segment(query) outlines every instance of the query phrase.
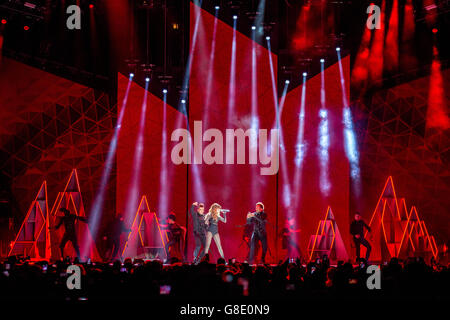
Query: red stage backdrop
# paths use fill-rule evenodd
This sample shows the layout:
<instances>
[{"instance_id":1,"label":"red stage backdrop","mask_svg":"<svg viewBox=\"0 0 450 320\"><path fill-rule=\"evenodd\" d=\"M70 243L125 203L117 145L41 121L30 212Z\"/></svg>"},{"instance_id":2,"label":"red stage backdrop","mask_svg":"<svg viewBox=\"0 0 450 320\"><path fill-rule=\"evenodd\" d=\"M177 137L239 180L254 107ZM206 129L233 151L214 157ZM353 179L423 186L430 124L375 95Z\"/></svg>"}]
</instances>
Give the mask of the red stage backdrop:
<instances>
[{"instance_id":1,"label":"red stage backdrop","mask_svg":"<svg viewBox=\"0 0 450 320\"><path fill-rule=\"evenodd\" d=\"M248 138L246 142L246 164L236 164L236 153L233 164L190 164L188 178L186 165L173 165L169 155L176 142L169 141L173 129L185 128L185 117L171 106L167 106L167 158L161 159L164 102L149 93L144 141L144 153L141 174L142 183L138 198L147 194L151 210L156 210L158 217L165 217L169 211L177 212L178 222L184 224L187 206L196 201L204 202L207 210L212 203L217 202L231 211L226 224L219 225L225 257L244 259L247 253L247 246L241 242L247 211L254 211L255 203L260 200L265 204L269 222L268 227L269 245L268 260L276 261L284 256L276 235L283 226L287 213L291 212L297 219L297 224L302 230L298 240L304 254L311 235L315 234L319 220L323 218L330 204L347 243L348 237L345 231L348 227L349 169L344 150L342 116L342 97L338 66L334 65L325 71L327 108L329 120L330 143L329 156L329 180L331 187L328 198L321 195L319 187L318 133L321 80L320 75L311 78L307 84L304 143L307 147L301 167L303 171L299 193L292 189L288 201L283 195L283 189L288 180L293 185L296 166L301 87L289 92L284 103L281 124L284 136L284 145L280 152L280 165L278 175L261 175L260 169L268 165L248 164ZM218 129L224 136L224 149L226 129L250 129L257 119L258 129L267 129L270 138L270 130L276 128L275 110L269 54L272 58L275 82L277 78L277 56L239 32L235 30L235 67L232 66L233 28L191 3L191 51L193 55L190 78L189 95L189 114L190 134L194 135L194 121L202 121L203 134L209 128ZM144 88L132 84L118 147L117 168L117 210L124 210L129 200L128 192L133 168L133 157L138 132ZM128 82L127 78L119 75L119 90L118 101L122 100ZM188 231L189 238L188 259L192 259L193 243L191 227ZM158 212L159 202L166 195L168 205L165 212ZM349 64L347 59L343 59L344 73L348 83ZM161 170L165 167L170 172L169 179L161 179ZM214 242L210 253L214 260L218 257ZM257 75L252 81L252 61L256 64ZM295 197L299 197L298 206L294 208ZM285 165L281 165L281 156L286 158ZM211 142L203 142L202 151ZM256 93L252 103L252 87ZM253 46L256 54L252 60ZM227 154L224 150L224 163Z\"/></svg>"},{"instance_id":2,"label":"red stage backdrop","mask_svg":"<svg viewBox=\"0 0 450 320\"><path fill-rule=\"evenodd\" d=\"M132 188L133 181L133 170L137 169L133 159L137 143L142 106L145 89L133 82L131 86L118 142L117 151L117 177L116 202L117 212L125 213L129 201L131 208L131 223L138 208L142 195L146 195L151 212L155 212L161 217L166 217L171 210L177 214L177 220L181 225L185 225L186 199L186 192L187 188L186 181L187 172L186 165L174 165L170 158L170 153L173 143L170 143L170 135L174 129L186 127L186 117L168 105L164 108L164 102L149 92L147 96L147 111L145 115L145 129L143 137L143 145L142 166L138 174L141 181L135 195L131 196L128 191ZM167 139L168 156L161 162L164 115L164 109L167 113ZM118 100L121 105L128 83L128 79L119 73L118 78ZM166 196L168 205L166 212L160 212L158 205L165 199L159 197ZM168 173L167 179L160 180L165 165ZM163 189L168 186L168 190Z\"/></svg>"},{"instance_id":3,"label":"red stage backdrop","mask_svg":"<svg viewBox=\"0 0 450 320\"><path fill-rule=\"evenodd\" d=\"M252 40L237 31L235 41L235 92L230 94L232 62L233 36L233 28L191 3L191 40L194 34L198 10L200 10L197 39L190 80L190 125L192 129L195 121L203 121L203 132L210 128L217 128L225 136L226 129L250 129L253 117L259 122L259 129L273 129L275 118L275 109L272 91L271 74L268 54L272 55L276 80L277 57L255 42L257 77L255 85L257 89L256 114L252 115L251 93L252 89ZM236 257L242 260L247 254L247 246L242 243L243 226L246 222L247 211L255 212L255 202L262 201L265 205L268 215L269 249L268 258L275 257L276 250L274 240L276 220L276 175L260 175L260 168L266 166L248 164L248 138L246 144L246 164L236 164L236 153L234 164L194 164L189 177L189 201L205 201L206 211L214 201L231 210L226 224L219 224L222 244L226 258ZM214 66L209 66L213 41L214 29L216 27L214 59ZM198 184L203 185L204 195L199 195ZM212 72L211 84L208 88L208 72ZM214 242L212 252L216 252ZM219 254L214 254L212 258L217 258ZM205 142L204 147L210 143Z\"/></svg>"},{"instance_id":4,"label":"red stage backdrop","mask_svg":"<svg viewBox=\"0 0 450 320\"><path fill-rule=\"evenodd\" d=\"M112 130L116 115L116 111L107 94L13 60L3 57L0 66L0 169L2 174L11 180L13 199L12 210L18 230L28 209L43 181L47 180L49 208L53 205L58 192L62 191L73 169L77 169L85 209L88 215L103 169L104 160L109 146ZM106 193L105 212L114 212L115 184L114 172Z\"/></svg>"},{"instance_id":5,"label":"red stage backdrop","mask_svg":"<svg viewBox=\"0 0 450 320\"><path fill-rule=\"evenodd\" d=\"M349 226L349 162L346 156L344 141L343 108L341 82L338 63L326 68L324 73L329 136L329 156L328 169L330 188L328 196L322 195L320 187L321 164L318 156L319 140L319 126L320 122L319 111L321 107L320 97L321 83L321 75L319 74L309 79L306 83L306 95L305 100L303 161L300 166L302 170L299 193L293 193L289 199L285 199L281 188L286 182L286 176L292 186L297 167L295 160L298 155L297 137L299 128L302 85L296 88L288 93L283 111L281 124L283 129L284 135L287 174L283 174L280 168L279 181L280 188L278 193L279 201L280 219L279 223L283 226L283 220L286 214L293 210L301 230L298 240L302 250L306 254L307 245L311 235L315 234L319 220L325 216L328 205L331 208L348 251L350 249ZM349 84L349 56L342 60L345 83ZM299 206L295 208L294 204L298 197ZM349 89L346 87L346 96L349 97Z\"/></svg>"}]
</instances>

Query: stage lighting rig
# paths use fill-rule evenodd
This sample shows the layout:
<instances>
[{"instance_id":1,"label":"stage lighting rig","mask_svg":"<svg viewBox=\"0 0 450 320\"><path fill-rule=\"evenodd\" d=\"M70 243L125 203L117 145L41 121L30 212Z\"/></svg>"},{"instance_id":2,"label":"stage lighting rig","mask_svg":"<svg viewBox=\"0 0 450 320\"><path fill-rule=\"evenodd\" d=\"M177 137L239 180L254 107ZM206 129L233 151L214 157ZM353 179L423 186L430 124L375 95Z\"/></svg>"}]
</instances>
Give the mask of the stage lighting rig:
<instances>
[{"instance_id":1,"label":"stage lighting rig","mask_svg":"<svg viewBox=\"0 0 450 320\"><path fill-rule=\"evenodd\" d=\"M232 9L238 10L240 9L242 5L242 1L240 0L229 0L228 2L228 6Z\"/></svg>"},{"instance_id":2,"label":"stage lighting rig","mask_svg":"<svg viewBox=\"0 0 450 320\"><path fill-rule=\"evenodd\" d=\"M314 46L314 51L315 55L320 56L325 56L329 53L331 49L331 45L327 44L318 44Z\"/></svg>"},{"instance_id":3,"label":"stage lighting rig","mask_svg":"<svg viewBox=\"0 0 450 320\"><path fill-rule=\"evenodd\" d=\"M334 47L338 47L342 48L344 46L344 42L345 34L341 33L335 34L334 33L330 35L332 41L334 45Z\"/></svg>"},{"instance_id":4,"label":"stage lighting rig","mask_svg":"<svg viewBox=\"0 0 450 320\"><path fill-rule=\"evenodd\" d=\"M245 12L245 14L248 18L252 25L254 25L254 22L257 20L258 16L262 13L253 10Z\"/></svg>"},{"instance_id":5,"label":"stage lighting rig","mask_svg":"<svg viewBox=\"0 0 450 320\"><path fill-rule=\"evenodd\" d=\"M283 65L285 66L281 66L281 78L286 80L287 81L291 82L293 79L293 77L295 69L293 66Z\"/></svg>"},{"instance_id":6,"label":"stage lighting rig","mask_svg":"<svg viewBox=\"0 0 450 320\"><path fill-rule=\"evenodd\" d=\"M438 0L433 3L425 5L424 3L423 7L418 9L414 11L414 15L416 19L417 22L425 20L431 18L436 18L440 15L446 14L446 13L450 12L450 0Z\"/></svg>"},{"instance_id":7,"label":"stage lighting rig","mask_svg":"<svg viewBox=\"0 0 450 320\"><path fill-rule=\"evenodd\" d=\"M152 77L154 73L155 69L155 65L153 64L141 64L141 70L145 78L153 79L152 78Z\"/></svg>"},{"instance_id":8,"label":"stage lighting rig","mask_svg":"<svg viewBox=\"0 0 450 320\"><path fill-rule=\"evenodd\" d=\"M161 0L140 0L138 3L138 8L143 9L147 9L162 8L163 4L163 1Z\"/></svg>"},{"instance_id":9,"label":"stage lighting rig","mask_svg":"<svg viewBox=\"0 0 450 320\"><path fill-rule=\"evenodd\" d=\"M131 73L136 74L137 71L137 67L139 63L139 61L138 59L130 58L131 59L126 59L125 62L127 66L128 73Z\"/></svg>"},{"instance_id":10,"label":"stage lighting rig","mask_svg":"<svg viewBox=\"0 0 450 320\"><path fill-rule=\"evenodd\" d=\"M167 74L163 74L158 76L157 77L159 81L162 85L162 86L167 88L172 81L173 81L174 77L172 76Z\"/></svg>"},{"instance_id":11,"label":"stage lighting rig","mask_svg":"<svg viewBox=\"0 0 450 320\"><path fill-rule=\"evenodd\" d=\"M298 69L308 73L310 72L310 68L313 60L309 57L300 57L296 59L296 65Z\"/></svg>"},{"instance_id":12,"label":"stage lighting rig","mask_svg":"<svg viewBox=\"0 0 450 320\"><path fill-rule=\"evenodd\" d=\"M37 22L42 21L47 13L47 9L49 9L45 7L45 1L39 0L10 0L4 1L0 5L0 9L4 10L8 12L12 15L16 15L23 16L30 20L33 20L33 22Z\"/></svg>"},{"instance_id":13,"label":"stage lighting rig","mask_svg":"<svg viewBox=\"0 0 450 320\"><path fill-rule=\"evenodd\" d=\"M263 22L263 27L264 33L265 35L270 37L275 25L275 22Z\"/></svg>"}]
</instances>

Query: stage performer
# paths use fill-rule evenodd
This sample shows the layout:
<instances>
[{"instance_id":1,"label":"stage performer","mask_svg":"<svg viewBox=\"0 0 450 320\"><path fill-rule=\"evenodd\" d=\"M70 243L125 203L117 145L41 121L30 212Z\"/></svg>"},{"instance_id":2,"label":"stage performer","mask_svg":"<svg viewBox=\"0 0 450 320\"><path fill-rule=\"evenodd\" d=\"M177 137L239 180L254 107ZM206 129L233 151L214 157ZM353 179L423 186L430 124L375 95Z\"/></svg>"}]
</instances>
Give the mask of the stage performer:
<instances>
[{"instance_id":1,"label":"stage performer","mask_svg":"<svg viewBox=\"0 0 450 320\"><path fill-rule=\"evenodd\" d=\"M76 252L78 258L80 261L80 252L78 244L78 240L76 234L75 225L76 219L87 223L87 219L76 215L71 213L68 209L64 208L60 208L59 211L64 213L64 217L60 217L59 223L54 227L54 230L58 230L64 223L65 230L64 234L61 240L60 246L59 246L61 254L61 258L64 258L64 249L67 242L70 240Z\"/></svg>"},{"instance_id":2,"label":"stage performer","mask_svg":"<svg viewBox=\"0 0 450 320\"><path fill-rule=\"evenodd\" d=\"M353 236L353 240L355 244L356 250L356 256L358 261L360 258L360 246L361 244L366 247L366 261L368 261L370 254L371 250L371 246L369 242L364 238L364 228L366 228L370 233L371 229L361 218L360 212L356 212L354 217L354 221L351 223L350 228L350 232Z\"/></svg>"},{"instance_id":3,"label":"stage performer","mask_svg":"<svg viewBox=\"0 0 450 320\"><path fill-rule=\"evenodd\" d=\"M215 202L211 206L208 212L205 217L205 222L207 227L206 238L205 254L209 259L209 254L208 254L212 239L213 237L215 242L221 258L225 259L221 243L218 228L218 224L221 220L224 224L227 221L226 216L226 212L223 212L224 216L223 217L220 215L221 211L221 206Z\"/></svg>"},{"instance_id":4,"label":"stage performer","mask_svg":"<svg viewBox=\"0 0 450 320\"><path fill-rule=\"evenodd\" d=\"M124 218L122 214L119 214L111 223L109 226L108 231L109 234L105 237L109 242L109 247L112 248L112 254L110 258L110 260L111 260L115 259L119 251L120 245L120 240L121 234L126 232L127 233L131 232L131 229L126 228L124 221Z\"/></svg>"},{"instance_id":5,"label":"stage performer","mask_svg":"<svg viewBox=\"0 0 450 320\"><path fill-rule=\"evenodd\" d=\"M193 263L196 264L203 258L206 245L206 227L204 209L204 204L202 203L194 202L191 207L190 212L191 217L192 217L194 238L195 240L194 258Z\"/></svg>"},{"instance_id":6,"label":"stage performer","mask_svg":"<svg viewBox=\"0 0 450 320\"><path fill-rule=\"evenodd\" d=\"M296 238L296 234L300 232L302 230L298 229L295 229L294 224L295 226L295 219L293 218L287 218L285 221L285 226L282 230L281 234L282 244L282 249L286 249L287 251L287 258L295 258L294 256L294 252L297 252L298 256L296 256L302 258L302 254L301 250L297 244Z\"/></svg>"},{"instance_id":7,"label":"stage performer","mask_svg":"<svg viewBox=\"0 0 450 320\"><path fill-rule=\"evenodd\" d=\"M262 202L258 202L255 208L256 212L250 213L250 211L247 215L247 224L253 224L254 228L253 229L253 233L251 239L251 244L249 262L252 263L254 262L256 244L261 241L262 252L261 261L265 264L265 258L267 250L267 233L266 231L267 215L264 211L264 206Z\"/></svg>"},{"instance_id":8,"label":"stage performer","mask_svg":"<svg viewBox=\"0 0 450 320\"><path fill-rule=\"evenodd\" d=\"M167 241L166 248L167 258L166 262L170 263L172 258L178 257L181 262L183 259L183 252L182 248L185 234L185 228L176 223L176 215L173 213L169 213L167 220L167 225L161 225L161 229L167 230L168 243Z\"/></svg>"}]
</instances>

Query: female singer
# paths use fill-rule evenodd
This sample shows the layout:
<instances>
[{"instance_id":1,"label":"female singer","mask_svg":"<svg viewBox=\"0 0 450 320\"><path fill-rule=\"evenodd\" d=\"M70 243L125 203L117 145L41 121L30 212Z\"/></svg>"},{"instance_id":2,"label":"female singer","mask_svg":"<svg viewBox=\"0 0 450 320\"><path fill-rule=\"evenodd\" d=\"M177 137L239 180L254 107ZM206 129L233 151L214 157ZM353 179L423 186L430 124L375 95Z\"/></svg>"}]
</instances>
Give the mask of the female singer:
<instances>
[{"instance_id":1,"label":"female singer","mask_svg":"<svg viewBox=\"0 0 450 320\"><path fill-rule=\"evenodd\" d=\"M220 217L221 207L219 204L215 203L211 205L209 211L205 217L205 222L207 227L206 242L205 251L205 255L208 255L209 250L211 243L213 237L217 247L217 248L221 257L224 259L224 256L218 231L218 224L219 220L226 224L226 212L224 212L224 217Z\"/></svg>"}]
</instances>

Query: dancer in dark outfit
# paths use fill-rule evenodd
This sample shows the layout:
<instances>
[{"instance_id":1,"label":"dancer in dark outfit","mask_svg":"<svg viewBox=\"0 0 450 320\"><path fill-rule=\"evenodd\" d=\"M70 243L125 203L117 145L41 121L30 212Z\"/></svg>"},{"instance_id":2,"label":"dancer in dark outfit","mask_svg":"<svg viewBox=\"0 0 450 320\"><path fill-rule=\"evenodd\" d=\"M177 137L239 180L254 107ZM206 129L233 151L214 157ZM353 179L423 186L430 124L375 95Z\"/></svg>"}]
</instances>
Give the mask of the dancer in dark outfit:
<instances>
[{"instance_id":1,"label":"dancer in dark outfit","mask_svg":"<svg viewBox=\"0 0 450 320\"><path fill-rule=\"evenodd\" d=\"M78 259L80 259L80 252L77 238L76 234L75 225L76 220L79 220L85 222L88 220L84 217L80 217L74 214L71 214L69 210L64 208L60 208L59 211L64 213L64 216L60 218L59 223L53 228L56 230L60 228L62 224L64 224L65 230L64 234L61 240L60 247L61 257L64 258L64 248L67 242L70 240L76 252Z\"/></svg>"},{"instance_id":2,"label":"dancer in dark outfit","mask_svg":"<svg viewBox=\"0 0 450 320\"><path fill-rule=\"evenodd\" d=\"M295 234L300 232L302 230L298 229L294 229L295 219L291 218L285 220L285 226L282 230L281 234L282 238L282 248L287 250L287 258L295 258L294 254L295 254L296 251L298 255L297 257L302 257L302 253L300 248L297 244L296 238Z\"/></svg>"},{"instance_id":3,"label":"dancer in dark outfit","mask_svg":"<svg viewBox=\"0 0 450 320\"><path fill-rule=\"evenodd\" d=\"M266 231L267 215L264 211L264 206L262 202L258 202L255 207L256 212L247 214L247 224L253 224L254 226L253 233L251 239L251 245L249 261L251 263L255 262L254 261L256 245L260 240L262 249L262 254L261 259L264 264L265 262L265 258L267 250L267 233Z\"/></svg>"},{"instance_id":4,"label":"dancer in dark outfit","mask_svg":"<svg viewBox=\"0 0 450 320\"><path fill-rule=\"evenodd\" d=\"M167 230L168 240L167 245L166 243L167 262L170 262L174 257L178 257L182 262L183 258L182 249L182 244L184 237L185 232L185 228L176 223L176 218L175 214L171 213L167 219L168 225L161 225L162 229Z\"/></svg>"},{"instance_id":5,"label":"dancer in dark outfit","mask_svg":"<svg viewBox=\"0 0 450 320\"><path fill-rule=\"evenodd\" d=\"M194 238L195 240L195 247L193 255L194 257L193 263L196 264L203 258L204 254L204 250L206 246L206 228L204 210L204 204L202 203L194 202L191 207L190 212L191 217L192 217Z\"/></svg>"},{"instance_id":6,"label":"dancer in dark outfit","mask_svg":"<svg viewBox=\"0 0 450 320\"><path fill-rule=\"evenodd\" d=\"M221 258L225 259L222 247L218 230L218 226L219 220L226 224L226 212L224 212L224 217L220 217L221 207L218 203L214 203L210 208L208 213L205 218L205 221L207 226L206 241L205 251L205 255L208 255L209 250L211 242L213 238L215 242Z\"/></svg>"},{"instance_id":7,"label":"dancer in dark outfit","mask_svg":"<svg viewBox=\"0 0 450 320\"><path fill-rule=\"evenodd\" d=\"M121 234L125 232L128 233L132 231L126 227L124 223L124 216L119 214L112 222L108 228L109 234L107 237L108 241L109 239L109 244L110 248L113 248L112 253L110 259L113 260L115 259L118 253L120 246L120 240Z\"/></svg>"},{"instance_id":8,"label":"dancer in dark outfit","mask_svg":"<svg viewBox=\"0 0 450 320\"><path fill-rule=\"evenodd\" d=\"M365 228L370 232L371 230L369 226L361 219L361 215L357 212L356 212L354 221L351 223L350 228L350 232L353 236L353 240L355 244L356 250L356 254L358 261L360 258L360 246L361 244L366 247L366 258L365 256L366 261L368 261L370 254L371 250L371 246L369 242L364 238L364 228Z\"/></svg>"}]
</instances>

